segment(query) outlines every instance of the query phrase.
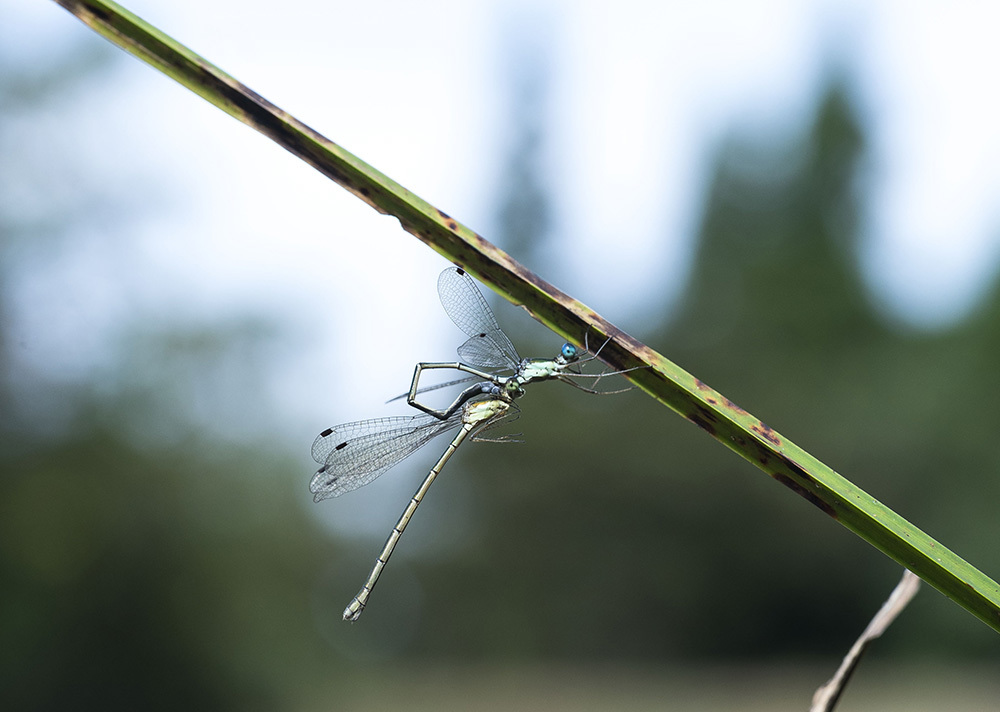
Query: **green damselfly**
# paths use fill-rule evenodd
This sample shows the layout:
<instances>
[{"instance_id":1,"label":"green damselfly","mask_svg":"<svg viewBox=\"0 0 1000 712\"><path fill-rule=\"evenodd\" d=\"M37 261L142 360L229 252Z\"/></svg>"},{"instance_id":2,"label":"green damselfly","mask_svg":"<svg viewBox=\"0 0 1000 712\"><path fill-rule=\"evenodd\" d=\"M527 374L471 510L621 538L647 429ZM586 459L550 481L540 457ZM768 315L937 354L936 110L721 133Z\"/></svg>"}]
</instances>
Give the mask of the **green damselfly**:
<instances>
[{"instance_id":1,"label":"green damselfly","mask_svg":"<svg viewBox=\"0 0 1000 712\"><path fill-rule=\"evenodd\" d=\"M499 387L514 383L521 390L530 383L551 380L562 381L588 393L599 394L619 393L629 389L601 391L585 386L575 380L579 378L594 379L594 385L603 378L636 369L629 369L589 374L581 370L582 365L597 358L611 336L593 354L589 354L586 342L583 351L569 341L563 345L555 359L521 358L509 338L500 328L495 316L473 279L462 268L450 267L441 273L438 280L439 297L448 316L469 338L457 349L461 362L421 362L416 365L409 392L405 395L408 404L424 412L443 419L457 411L478 385L465 390L445 409L434 409L417 401L418 394L478 379L488 380ZM418 387L423 370L451 369L469 373L468 377L423 388Z\"/></svg>"},{"instance_id":2,"label":"green damselfly","mask_svg":"<svg viewBox=\"0 0 1000 712\"><path fill-rule=\"evenodd\" d=\"M522 394L512 383L499 387L490 382L483 382L479 394L470 394L460 408L444 419L428 414L381 418L344 424L322 431L312 445L312 457L322 465L312 478L310 489L316 501L339 496L368 484L439 435L460 428L448 447L431 469L411 499L389 536L365 584L343 612L344 620L355 621L359 618L380 575L404 530L434 480L461 444L467 439L500 442L509 441L509 437L486 438L483 433L517 413L513 400Z\"/></svg>"}]
</instances>

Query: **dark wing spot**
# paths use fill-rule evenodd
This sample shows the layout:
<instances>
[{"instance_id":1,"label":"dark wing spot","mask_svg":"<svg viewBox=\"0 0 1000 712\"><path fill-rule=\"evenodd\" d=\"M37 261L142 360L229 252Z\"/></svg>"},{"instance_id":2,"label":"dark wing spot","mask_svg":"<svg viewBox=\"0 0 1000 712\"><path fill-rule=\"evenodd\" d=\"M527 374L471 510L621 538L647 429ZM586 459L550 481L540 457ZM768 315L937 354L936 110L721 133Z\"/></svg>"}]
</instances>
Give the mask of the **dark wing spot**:
<instances>
[{"instance_id":1,"label":"dark wing spot","mask_svg":"<svg viewBox=\"0 0 1000 712\"><path fill-rule=\"evenodd\" d=\"M319 488L330 487L334 485L340 477L338 476L333 476L316 486ZM316 475L319 476L327 471L327 465L324 465L318 469Z\"/></svg>"},{"instance_id":2,"label":"dark wing spot","mask_svg":"<svg viewBox=\"0 0 1000 712\"><path fill-rule=\"evenodd\" d=\"M484 338L486 337L486 333L484 332L479 334L478 335L479 338Z\"/></svg>"},{"instance_id":3,"label":"dark wing spot","mask_svg":"<svg viewBox=\"0 0 1000 712\"><path fill-rule=\"evenodd\" d=\"M456 268L456 271L459 276L463 276L465 275L465 271L461 268L460 267Z\"/></svg>"},{"instance_id":4,"label":"dark wing spot","mask_svg":"<svg viewBox=\"0 0 1000 712\"><path fill-rule=\"evenodd\" d=\"M329 428L320 433L320 437L326 437L330 435L333 431L333 429Z\"/></svg>"},{"instance_id":5,"label":"dark wing spot","mask_svg":"<svg viewBox=\"0 0 1000 712\"><path fill-rule=\"evenodd\" d=\"M336 450L340 450L347 446L348 443L346 441L337 445L334 449Z\"/></svg>"}]
</instances>

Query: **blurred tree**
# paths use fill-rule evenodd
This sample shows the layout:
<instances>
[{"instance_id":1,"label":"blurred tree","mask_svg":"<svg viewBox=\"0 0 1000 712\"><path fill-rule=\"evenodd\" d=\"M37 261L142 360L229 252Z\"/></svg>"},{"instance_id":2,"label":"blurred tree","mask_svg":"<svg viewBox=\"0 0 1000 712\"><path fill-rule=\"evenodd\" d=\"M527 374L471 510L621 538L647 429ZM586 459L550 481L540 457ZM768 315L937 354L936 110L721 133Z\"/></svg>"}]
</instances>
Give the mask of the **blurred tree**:
<instances>
[{"instance_id":1,"label":"blurred tree","mask_svg":"<svg viewBox=\"0 0 1000 712\"><path fill-rule=\"evenodd\" d=\"M102 367L54 376L45 362L68 355L47 353L18 327L34 317L18 287L74 249L83 249L81 223L96 227L92 234L112 235L121 230L124 210L99 210L117 199L76 185L72 196L55 190L53 175L70 170L70 166L28 164L10 149L0 169L0 237L3 282L0 289L0 618L0 696L4 709L287 709L304 676L317 674L330 654L312 626L311 593L333 550L303 516L304 472L287 473L279 447L226 440L209 428L193 404L207 402L243 413L263 410L256 390L275 328L251 318L201 326L155 324L138 316L121 326L119 344L105 344L109 359ZM8 65L0 73L0 142L11 148L52 127L43 120L55 95L107 65L111 50L95 56L71 54L60 65L28 74ZM62 344L72 359L75 344Z\"/></svg>"},{"instance_id":2,"label":"blurred tree","mask_svg":"<svg viewBox=\"0 0 1000 712\"><path fill-rule=\"evenodd\" d=\"M507 191L500 199L496 243L524 263L530 264L545 246L545 238L550 231L551 213L550 201L543 188L540 165L544 154L545 142L543 123L546 112L549 63L544 45L526 40L527 44L508 54L515 59L507 74L509 82L510 119L507 123L512 135L500 183Z\"/></svg>"}]
</instances>

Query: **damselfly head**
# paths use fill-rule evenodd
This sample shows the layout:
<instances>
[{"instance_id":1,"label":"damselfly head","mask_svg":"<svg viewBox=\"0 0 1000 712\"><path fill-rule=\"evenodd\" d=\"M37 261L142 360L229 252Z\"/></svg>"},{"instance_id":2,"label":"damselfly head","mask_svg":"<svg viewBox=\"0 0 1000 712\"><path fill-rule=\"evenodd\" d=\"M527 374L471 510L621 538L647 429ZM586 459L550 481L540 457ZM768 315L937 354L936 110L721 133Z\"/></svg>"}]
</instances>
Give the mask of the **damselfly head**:
<instances>
[{"instance_id":1,"label":"damselfly head","mask_svg":"<svg viewBox=\"0 0 1000 712\"><path fill-rule=\"evenodd\" d=\"M506 396L511 400L515 399L523 395L525 392L517 378L512 377L506 380L504 384L504 391Z\"/></svg>"},{"instance_id":2,"label":"damselfly head","mask_svg":"<svg viewBox=\"0 0 1000 712\"><path fill-rule=\"evenodd\" d=\"M567 342L561 348L560 354L557 360L562 363L571 363L575 361L579 358L579 351L575 345Z\"/></svg>"}]
</instances>

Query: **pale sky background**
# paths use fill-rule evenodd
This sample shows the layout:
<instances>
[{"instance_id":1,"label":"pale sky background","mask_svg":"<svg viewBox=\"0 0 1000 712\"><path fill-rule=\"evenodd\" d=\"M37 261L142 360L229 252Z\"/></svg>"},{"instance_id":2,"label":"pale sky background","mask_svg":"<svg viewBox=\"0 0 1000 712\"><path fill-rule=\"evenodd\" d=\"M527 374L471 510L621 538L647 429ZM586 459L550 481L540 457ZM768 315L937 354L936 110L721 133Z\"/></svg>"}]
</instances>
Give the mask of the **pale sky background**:
<instances>
[{"instance_id":1,"label":"pale sky background","mask_svg":"<svg viewBox=\"0 0 1000 712\"><path fill-rule=\"evenodd\" d=\"M676 296L687 278L709 151L734 127L778 135L800 128L814 103L829 58L840 55L854 74L873 143L871 183L875 211L866 217L863 267L871 290L893 320L934 329L964 315L995 272L1000 222L1000 117L998 87L1000 8L976 2L615 2L317 2L290 0L279 14L271 3L130 0L124 5L317 130L488 238L493 236L510 129L510 69L542 44L550 62L546 147L539 163L556 204L553 228L562 271L543 275L640 339L644 334L643 293L665 287ZM268 426L306 452L316 432L337 422L394 413L382 401L406 388L414 361L450 359L461 338L438 305L434 280L447 263L398 227L287 153L145 65L122 53L108 70L48 102L49 113L17 119L1 150L27 162L27 175L3 191L28 216L82 201L80 185L99 188L126 212L79 226L60 246L24 247L17 273L7 279L22 367L67 382L100 369L106 344L126 318L211 322L217 316L261 312L291 329L291 337L258 396ZM0 0L0 54L24 65L105 42L51 1ZM513 333L531 326L528 316L501 305L498 318ZM225 434L248 436L226 414L208 409L204 415ZM670 344L652 344L669 357Z\"/></svg>"}]
</instances>

